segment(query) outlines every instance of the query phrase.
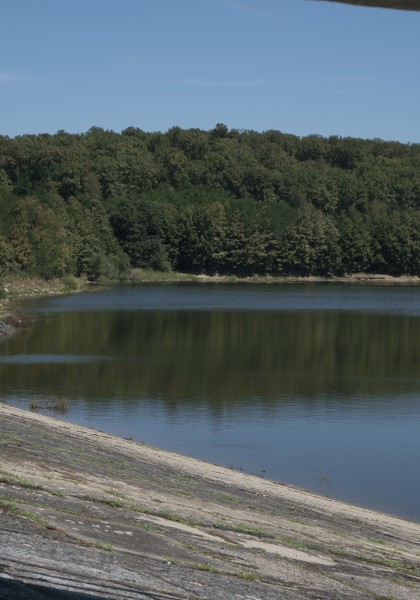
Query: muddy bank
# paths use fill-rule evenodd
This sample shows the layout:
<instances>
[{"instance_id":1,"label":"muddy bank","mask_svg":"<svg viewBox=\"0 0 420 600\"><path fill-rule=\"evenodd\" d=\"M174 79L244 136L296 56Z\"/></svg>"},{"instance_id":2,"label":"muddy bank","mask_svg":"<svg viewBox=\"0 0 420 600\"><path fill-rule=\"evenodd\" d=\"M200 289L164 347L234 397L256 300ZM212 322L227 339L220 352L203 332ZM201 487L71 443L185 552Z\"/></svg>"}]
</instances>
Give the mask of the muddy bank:
<instances>
[{"instance_id":1,"label":"muddy bank","mask_svg":"<svg viewBox=\"0 0 420 600\"><path fill-rule=\"evenodd\" d=\"M299 489L220 467L0 404L0 598L5 599L40 599L137 598L208 599L244 598L265 600L278 599L420 599L420 525L318 496Z\"/></svg>"}]
</instances>

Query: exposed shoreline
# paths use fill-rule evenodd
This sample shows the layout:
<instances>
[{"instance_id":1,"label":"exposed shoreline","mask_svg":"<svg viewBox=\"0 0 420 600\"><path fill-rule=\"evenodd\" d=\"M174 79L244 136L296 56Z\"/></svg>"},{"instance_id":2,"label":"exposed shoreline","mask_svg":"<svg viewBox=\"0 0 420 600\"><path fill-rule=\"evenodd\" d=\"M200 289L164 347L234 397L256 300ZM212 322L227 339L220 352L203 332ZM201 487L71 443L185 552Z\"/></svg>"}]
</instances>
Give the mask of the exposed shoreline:
<instances>
[{"instance_id":1,"label":"exposed shoreline","mask_svg":"<svg viewBox=\"0 0 420 600\"><path fill-rule=\"evenodd\" d=\"M175 282L190 281L194 282L235 283L264 283L268 284L277 283L345 283L364 284L368 283L375 284L411 285L420 285L420 276L403 275L399 276L395 276L384 274L358 273L340 276L320 276L312 275L304 276L280 275L276 276L272 275L255 275L242 277L233 275L212 275L200 274L196 275L179 273L164 273L144 271L140 269L133 269L130 276L128 277L128 281L137 282Z\"/></svg>"},{"instance_id":2,"label":"exposed shoreline","mask_svg":"<svg viewBox=\"0 0 420 600\"><path fill-rule=\"evenodd\" d=\"M322 497L310 492L137 443L100 432L0 404L0 535L3 554L1 561L0 590L6 589L5 599L42 599L47 589L67 589L77 580L80 591L92 593L92 583L101 598L136 598L211 599L241 598L301 600L320 598L324 600L397 598L401 600L420 598L420 524ZM27 564L35 565L30 575L24 570ZM25 595L16 595L19 586Z\"/></svg>"},{"instance_id":3,"label":"exposed shoreline","mask_svg":"<svg viewBox=\"0 0 420 600\"><path fill-rule=\"evenodd\" d=\"M420 285L420 276L397 276L374 274L353 274L340 277L336 276L329 277L309 276L304 277L284 276L253 276L245 277L218 275L194 275L174 272L166 273L133 269L128 277L119 281L103 281L93 284L84 279L73 278L73 284L71 288L65 281L58 279L49 281L36 278L20 278L13 280L4 287L7 291L7 295L0 298L0 341L7 336L15 334L25 329L27 325L27 321L19 311L19 299L26 297L59 295L63 294L97 290L118 283L207 283L258 284L270 285L275 284L328 284L339 283L353 285L386 285L395 286L410 285L415 286Z\"/></svg>"},{"instance_id":4,"label":"exposed shoreline","mask_svg":"<svg viewBox=\"0 0 420 600\"><path fill-rule=\"evenodd\" d=\"M251 276L245 277L222 275L199 275L171 272L167 273L154 271L146 271L139 269L132 269L130 273L121 283L212 283L257 284L293 284L342 283L360 285L420 285L420 276L396 276L364 273L341 276L322 277L318 276ZM5 295L0 298L0 339L5 336L14 334L25 328L26 324L22 316L16 308L20 298L28 297L57 295L99 289L119 282L113 281L103 281L93 284L84 279L71 278L71 285L64 279L47 280L31 277L23 277L15 278L9 277L1 290L7 290Z\"/></svg>"},{"instance_id":5,"label":"exposed shoreline","mask_svg":"<svg viewBox=\"0 0 420 600\"><path fill-rule=\"evenodd\" d=\"M146 271L141 269L132 269L127 277L119 281L121 283L171 283L192 282L260 284L287 283L300 284L333 283L368 284L411 285L420 285L420 276L412 276L406 275L396 276L380 274L358 273L349 275L325 277L319 276L273 276L269 275L261 276L257 275L249 276L192 274L173 272ZM84 278L71 277L70 283L65 278L49 280L33 277L10 277L5 279L0 290L4 295L0 297L0 319L4 320L9 318L14 309L15 300L23 297L46 296L99 289L118 282L112 280L105 280L95 283L90 283Z\"/></svg>"}]
</instances>

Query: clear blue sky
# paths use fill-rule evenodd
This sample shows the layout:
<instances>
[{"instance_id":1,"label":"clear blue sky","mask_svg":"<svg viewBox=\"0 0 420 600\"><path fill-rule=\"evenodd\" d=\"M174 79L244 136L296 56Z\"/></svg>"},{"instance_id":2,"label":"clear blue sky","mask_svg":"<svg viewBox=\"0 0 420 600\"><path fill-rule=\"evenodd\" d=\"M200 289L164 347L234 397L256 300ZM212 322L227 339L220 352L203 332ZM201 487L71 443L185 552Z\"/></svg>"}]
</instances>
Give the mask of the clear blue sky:
<instances>
[{"instance_id":1,"label":"clear blue sky","mask_svg":"<svg viewBox=\"0 0 420 600\"><path fill-rule=\"evenodd\" d=\"M28 133L55 132L61 129L71 132L83 132L94 126L120 131L129 125L148 131L165 131L174 125L210 129L220 122L231 128L263 130L274 129L303 136L311 133L420 142L420 13L363 8L311 0L14 0L2 3L0 46L0 134L12 136Z\"/></svg>"}]
</instances>

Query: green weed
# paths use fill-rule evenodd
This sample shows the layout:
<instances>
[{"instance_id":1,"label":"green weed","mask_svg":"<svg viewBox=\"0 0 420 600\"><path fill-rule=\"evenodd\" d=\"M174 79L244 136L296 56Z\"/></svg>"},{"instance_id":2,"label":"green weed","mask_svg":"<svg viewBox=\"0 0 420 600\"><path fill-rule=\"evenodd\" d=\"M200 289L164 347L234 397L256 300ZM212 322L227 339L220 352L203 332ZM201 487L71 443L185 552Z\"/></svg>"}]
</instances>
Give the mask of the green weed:
<instances>
[{"instance_id":1,"label":"green weed","mask_svg":"<svg viewBox=\"0 0 420 600\"><path fill-rule=\"evenodd\" d=\"M193 566L197 569L201 571L204 571L212 573L220 573L220 570L211 565L207 563L193 563Z\"/></svg>"},{"instance_id":2,"label":"green weed","mask_svg":"<svg viewBox=\"0 0 420 600\"><path fill-rule=\"evenodd\" d=\"M133 505L128 505L130 506L125 507L135 512L143 514L147 514L153 516L159 517L166 520L180 523L192 526L198 524L194 522L174 513L167 511L162 511L153 509L143 508L137 507Z\"/></svg>"},{"instance_id":3,"label":"green weed","mask_svg":"<svg viewBox=\"0 0 420 600\"><path fill-rule=\"evenodd\" d=\"M240 571L234 575L236 575L236 576L246 580L249 581L260 581L261 577L250 571Z\"/></svg>"},{"instance_id":4,"label":"green weed","mask_svg":"<svg viewBox=\"0 0 420 600\"><path fill-rule=\"evenodd\" d=\"M247 524L241 523L236 525L224 523L219 523L214 526L218 529L240 533L244 533L248 535L273 539L276 537L269 532L265 530L251 526Z\"/></svg>"},{"instance_id":5,"label":"green weed","mask_svg":"<svg viewBox=\"0 0 420 600\"><path fill-rule=\"evenodd\" d=\"M288 537L277 536L276 535L275 540L295 548L300 549L307 549L312 548L315 546L313 544L292 538Z\"/></svg>"},{"instance_id":6,"label":"green weed","mask_svg":"<svg viewBox=\"0 0 420 600\"><path fill-rule=\"evenodd\" d=\"M117 490L109 489L105 490L105 492L116 497L121 500L124 499L128 499L128 496L125 494Z\"/></svg>"},{"instance_id":7,"label":"green weed","mask_svg":"<svg viewBox=\"0 0 420 600\"><path fill-rule=\"evenodd\" d=\"M32 483L20 476L10 472L4 470L0 470L0 482L3 483L17 485L29 489L37 490L41 490L44 488L40 485Z\"/></svg>"},{"instance_id":8,"label":"green weed","mask_svg":"<svg viewBox=\"0 0 420 600\"><path fill-rule=\"evenodd\" d=\"M19 508L12 503L0 501L0 509L12 514L23 517L31 521L41 525L48 525L47 521L41 517L35 514L25 510Z\"/></svg>"},{"instance_id":9,"label":"green weed","mask_svg":"<svg viewBox=\"0 0 420 600\"><path fill-rule=\"evenodd\" d=\"M114 549L112 544L107 543L97 542L96 545L97 548L105 551L110 552Z\"/></svg>"},{"instance_id":10,"label":"green weed","mask_svg":"<svg viewBox=\"0 0 420 600\"><path fill-rule=\"evenodd\" d=\"M101 502L110 506L117 508L122 508L124 507L124 503L120 500L116 499L102 499Z\"/></svg>"}]
</instances>

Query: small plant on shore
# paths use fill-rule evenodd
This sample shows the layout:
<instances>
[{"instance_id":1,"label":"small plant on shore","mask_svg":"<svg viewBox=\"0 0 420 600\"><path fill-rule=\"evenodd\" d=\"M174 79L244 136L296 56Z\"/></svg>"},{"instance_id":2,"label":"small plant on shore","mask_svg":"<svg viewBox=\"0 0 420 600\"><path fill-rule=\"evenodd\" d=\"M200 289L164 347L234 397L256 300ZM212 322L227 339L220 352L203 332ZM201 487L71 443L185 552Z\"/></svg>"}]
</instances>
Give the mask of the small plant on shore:
<instances>
[{"instance_id":1,"label":"small plant on shore","mask_svg":"<svg viewBox=\"0 0 420 600\"><path fill-rule=\"evenodd\" d=\"M163 531L156 527L151 526L147 523L142 523L137 520L131 522L131 525L138 528L148 531L157 535L163 535Z\"/></svg>"},{"instance_id":2,"label":"small plant on shore","mask_svg":"<svg viewBox=\"0 0 420 600\"><path fill-rule=\"evenodd\" d=\"M8 512L14 515L23 517L27 519L40 525L48 525L48 522L40 516L26 510L19 508L12 503L0 501L0 510L3 510L4 512Z\"/></svg>"},{"instance_id":3,"label":"small plant on shore","mask_svg":"<svg viewBox=\"0 0 420 600\"><path fill-rule=\"evenodd\" d=\"M218 569L207 563L193 563L193 566L197 569L201 571L205 571L211 573L218 573L220 572L219 569Z\"/></svg>"},{"instance_id":4,"label":"small plant on shore","mask_svg":"<svg viewBox=\"0 0 420 600\"><path fill-rule=\"evenodd\" d=\"M124 507L124 503L121 500L112 498L113 499L107 499L101 500L101 502L115 508L122 508Z\"/></svg>"},{"instance_id":5,"label":"small plant on shore","mask_svg":"<svg viewBox=\"0 0 420 600\"><path fill-rule=\"evenodd\" d=\"M101 550L108 551L106 552L110 552L114 549L112 545L113 544L107 543L98 542L97 544L96 542L96 547Z\"/></svg>"},{"instance_id":6,"label":"small plant on shore","mask_svg":"<svg viewBox=\"0 0 420 600\"><path fill-rule=\"evenodd\" d=\"M245 523L240 523L236 525L232 524L222 523L217 523L214 528L218 529L240 533L246 534L252 536L274 539L276 537L271 533L262 529L254 527Z\"/></svg>"},{"instance_id":7,"label":"small plant on shore","mask_svg":"<svg viewBox=\"0 0 420 600\"><path fill-rule=\"evenodd\" d=\"M106 489L105 491L106 493L118 498L120 500L125 499L129 499L129 497L125 494L117 490L110 489Z\"/></svg>"},{"instance_id":8,"label":"small plant on shore","mask_svg":"<svg viewBox=\"0 0 420 600\"><path fill-rule=\"evenodd\" d=\"M261 577L250 571L240 571L234 575L236 575L236 576L246 580L249 581L260 581Z\"/></svg>"},{"instance_id":9,"label":"small plant on shore","mask_svg":"<svg viewBox=\"0 0 420 600\"><path fill-rule=\"evenodd\" d=\"M420 571L418 567L392 558L390 559L384 557L372 556L361 554L355 554L351 552L340 549L334 549L330 552L337 556L353 559L355 558L361 561L386 567L398 571L414 574L419 577Z\"/></svg>"},{"instance_id":10,"label":"small plant on shore","mask_svg":"<svg viewBox=\"0 0 420 600\"><path fill-rule=\"evenodd\" d=\"M125 506L130 510L141 514L145 514L161 518L165 520L171 521L191 526L197 525L197 523L180 515L175 514L168 511L162 511L158 510L139 507L132 505Z\"/></svg>"},{"instance_id":11,"label":"small plant on shore","mask_svg":"<svg viewBox=\"0 0 420 600\"><path fill-rule=\"evenodd\" d=\"M301 540L297 540L293 538L280 536L276 536L275 539L283 544L299 549L307 549L316 547L312 542L312 544L305 542Z\"/></svg>"},{"instance_id":12,"label":"small plant on shore","mask_svg":"<svg viewBox=\"0 0 420 600\"><path fill-rule=\"evenodd\" d=\"M38 484L34 484L22 477L13 473L0 469L0 482L2 483L9 484L18 485L25 488L36 490L41 490L44 488Z\"/></svg>"}]
</instances>

